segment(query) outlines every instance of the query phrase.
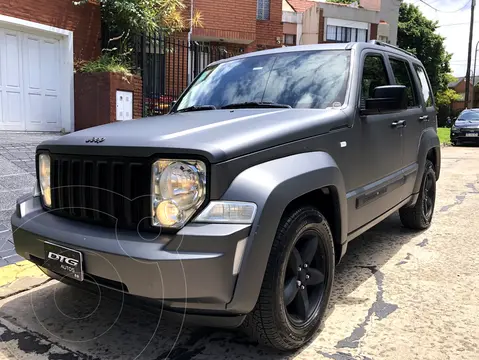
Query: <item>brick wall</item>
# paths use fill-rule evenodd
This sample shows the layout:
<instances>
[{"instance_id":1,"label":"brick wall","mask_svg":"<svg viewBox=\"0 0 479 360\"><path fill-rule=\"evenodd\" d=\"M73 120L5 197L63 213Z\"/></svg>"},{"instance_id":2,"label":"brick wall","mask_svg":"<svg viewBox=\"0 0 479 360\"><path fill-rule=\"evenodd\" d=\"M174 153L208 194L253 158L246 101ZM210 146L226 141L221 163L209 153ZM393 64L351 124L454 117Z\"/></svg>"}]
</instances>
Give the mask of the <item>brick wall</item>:
<instances>
[{"instance_id":1,"label":"brick wall","mask_svg":"<svg viewBox=\"0 0 479 360\"><path fill-rule=\"evenodd\" d=\"M238 39L252 41L255 39L256 25L256 0L249 0L223 1L219 2L214 0L194 0L194 10L201 11L203 27L194 29L193 36L201 36L214 37L226 39Z\"/></svg>"},{"instance_id":2,"label":"brick wall","mask_svg":"<svg viewBox=\"0 0 479 360\"><path fill-rule=\"evenodd\" d=\"M370 26L370 40L377 40L378 28L378 24L371 23Z\"/></svg>"},{"instance_id":3,"label":"brick wall","mask_svg":"<svg viewBox=\"0 0 479 360\"><path fill-rule=\"evenodd\" d=\"M98 56L101 51L100 9L98 5L90 3L84 5L76 6L69 0L1 0L0 14L60 28L73 31L74 43L74 54L75 60L88 60Z\"/></svg>"},{"instance_id":4,"label":"brick wall","mask_svg":"<svg viewBox=\"0 0 479 360\"><path fill-rule=\"evenodd\" d=\"M271 48L279 47L283 44L278 44L276 40L278 38L282 40L283 38L282 9L282 0L270 0L270 20L256 20L256 37L254 42L248 46L248 51L252 51ZM256 7L256 0L255 5Z\"/></svg>"},{"instance_id":5,"label":"brick wall","mask_svg":"<svg viewBox=\"0 0 479 360\"><path fill-rule=\"evenodd\" d=\"M143 114L143 105L142 78L139 76L134 76L132 80L133 80L133 91L134 95L133 102L133 117L134 119L141 118Z\"/></svg>"},{"instance_id":6,"label":"brick wall","mask_svg":"<svg viewBox=\"0 0 479 360\"><path fill-rule=\"evenodd\" d=\"M102 73L76 73L74 81L75 111L75 130L79 130L116 121L116 90L133 91L133 118L140 118L142 114L142 108L143 104L142 97L142 80L139 76L129 77L126 81L120 74Z\"/></svg>"},{"instance_id":7,"label":"brick wall","mask_svg":"<svg viewBox=\"0 0 479 360\"><path fill-rule=\"evenodd\" d=\"M456 111L462 110L466 108L467 107L465 101L454 101L452 104L452 109ZM466 82L467 81L463 80L453 89L459 94L464 94L466 89ZM474 88L471 83L469 86L469 107L471 107L472 95L473 90L474 92ZM476 93L474 101L476 104L476 100L478 100Z\"/></svg>"},{"instance_id":8,"label":"brick wall","mask_svg":"<svg viewBox=\"0 0 479 360\"><path fill-rule=\"evenodd\" d=\"M322 43L325 42L325 23L324 12L322 8L320 8L319 11L319 20L318 39L318 43Z\"/></svg>"}]
</instances>

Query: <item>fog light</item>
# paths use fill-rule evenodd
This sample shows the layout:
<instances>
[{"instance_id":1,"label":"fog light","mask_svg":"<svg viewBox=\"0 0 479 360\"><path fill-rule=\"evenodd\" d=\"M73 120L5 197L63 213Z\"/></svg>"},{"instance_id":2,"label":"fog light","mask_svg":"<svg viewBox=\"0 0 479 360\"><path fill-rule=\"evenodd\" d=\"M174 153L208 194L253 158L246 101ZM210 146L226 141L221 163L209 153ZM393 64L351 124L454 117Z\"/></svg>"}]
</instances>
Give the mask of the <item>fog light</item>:
<instances>
[{"instance_id":1,"label":"fog light","mask_svg":"<svg viewBox=\"0 0 479 360\"><path fill-rule=\"evenodd\" d=\"M157 218L163 226L171 226L177 223L181 222L183 214L174 201L161 201L157 206L155 212Z\"/></svg>"}]
</instances>

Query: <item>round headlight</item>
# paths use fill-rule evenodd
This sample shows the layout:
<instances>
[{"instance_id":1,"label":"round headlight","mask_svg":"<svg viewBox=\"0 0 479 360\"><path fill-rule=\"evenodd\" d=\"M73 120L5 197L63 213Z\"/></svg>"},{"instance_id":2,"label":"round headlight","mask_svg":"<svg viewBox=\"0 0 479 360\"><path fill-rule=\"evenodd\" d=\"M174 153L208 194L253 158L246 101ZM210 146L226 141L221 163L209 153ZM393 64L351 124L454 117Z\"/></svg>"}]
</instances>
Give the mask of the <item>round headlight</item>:
<instances>
[{"instance_id":1,"label":"round headlight","mask_svg":"<svg viewBox=\"0 0 479 360\"><path fill-rule=\"evenodd\" d=\"M206 190L206 174L204 162L193 160L174 160L162 159L155 162L152 169L152 203L153 225L177 228L182 227L191 217L204 201Z\"/></svg>"},{"instance_id":2,"label":"round headlight","mask_svg":"<svg viewBox=\"0 0 479 360\"><path fill-rule=\"evenodd\" d=\"M200 197L204 190L204 185L200 180L199 171L193 166L185 163L175 162L166 167L166 169L161 173L159 181L161 195L165 199L173 199L181 210L186 210L195 205L197 199Z\"/></svg>"}]
</instances>

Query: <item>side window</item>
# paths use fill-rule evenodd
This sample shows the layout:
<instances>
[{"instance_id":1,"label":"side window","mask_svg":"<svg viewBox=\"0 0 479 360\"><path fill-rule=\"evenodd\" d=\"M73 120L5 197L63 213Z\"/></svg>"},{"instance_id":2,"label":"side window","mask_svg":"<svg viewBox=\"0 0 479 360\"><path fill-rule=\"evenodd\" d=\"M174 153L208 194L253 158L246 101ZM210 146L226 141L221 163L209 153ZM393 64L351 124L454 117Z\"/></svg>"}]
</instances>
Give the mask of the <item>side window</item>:
<instances>
[{"instance_id":1,"label":"side window","mask_svg":"<svg viewBox=\"0 0 479 360\"><path fill-rule=\"evenodd\" d=\"M362 80L361 98L362 100L373 97L373 93L375 88L379 86L389 85L389 81L387 71L382 57L378 55L367 55L364 61L364 67L363 71Z\"/></svg>"},{"instance_id":2,"label":"side window","mask_svg":"<svg viewBox=\"0 0 479 360\"><path fill-rule=\"evenodd\" d=\"M408 63L404 61L392 58L390 58L390 62L396 82L396 84L406 86L407 95L408 99L408 107L413 107L418 106L418 102L415 90L413 79Z\"/></svg>"},{"instance_id":3,"label":"side window","mask_svg":"<svg viewBox=\"0 0 479 360\"><path fill-rule=\"evenodd\" d=\"M426 107L428 107L433 106L433 102L432 91L429 85L429 83L427 79L426 73L422 67L417 65L414 65L417 74L420 81L422 94Z\"/></svg>"}]
</instances>

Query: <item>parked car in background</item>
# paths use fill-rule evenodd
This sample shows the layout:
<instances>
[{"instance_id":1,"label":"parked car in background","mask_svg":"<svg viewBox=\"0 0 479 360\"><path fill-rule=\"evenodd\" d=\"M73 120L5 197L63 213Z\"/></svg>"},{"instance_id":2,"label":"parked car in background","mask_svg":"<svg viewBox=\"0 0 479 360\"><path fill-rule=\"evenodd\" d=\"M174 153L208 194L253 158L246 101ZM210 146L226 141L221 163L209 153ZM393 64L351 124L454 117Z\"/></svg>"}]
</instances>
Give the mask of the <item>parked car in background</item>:
<instances>
[{"instance_id":1,"label":"parked car in background","mask_svg":"<svg viewBox=\"0 0 479 360\"><path fill-rule=\"evenodd\" d=\"M41 267L49 276L77 286L98 285L155 301L165 309L207 326L240 327L257 341L281 350L298 349L316 334L325 315L332 290L336 266L343 257L350 241L398 210L403 226L422 231L430 226L434 212L437 180L440 174L441 160L434 99L425 69L416 56L388 44L374 41L367 43L341 43L288 47L246 54L209 64L175 103L168 115L105 125L75 132L37 146L37 185L34 193L20 198L11 219L16 252Z\"/></svg>"},{"instance_id":2,"label":"parked car in background","mask_svg":"<svg viewBox=\"0 0 479 360\"><path fill-rule=\"evenodd\" d=\"M479 108L474 108L472 109L466 109L461 112L451 128L450 133L450 140L452 145L458 145L466 143L472 143L479 144Z\"/></svg>"}]
</instances>

